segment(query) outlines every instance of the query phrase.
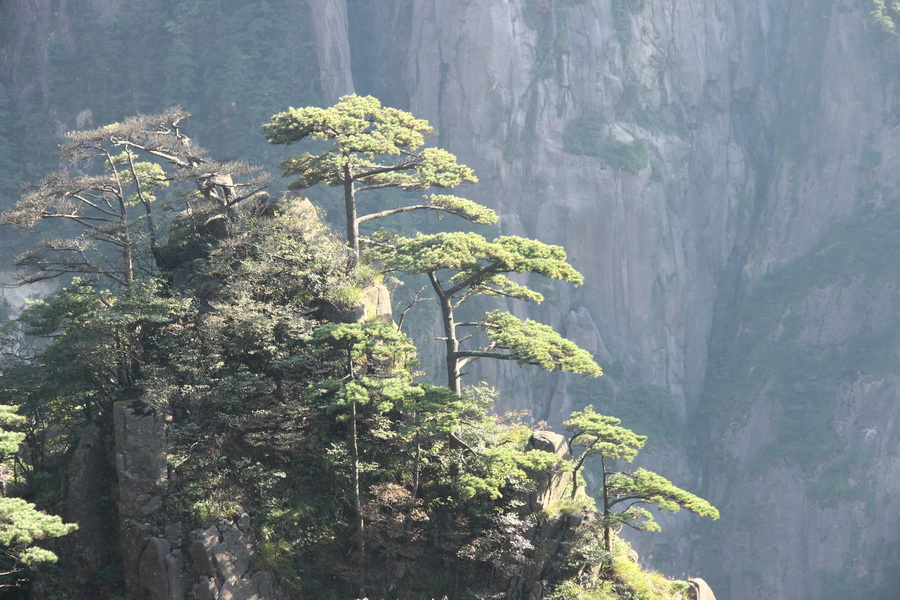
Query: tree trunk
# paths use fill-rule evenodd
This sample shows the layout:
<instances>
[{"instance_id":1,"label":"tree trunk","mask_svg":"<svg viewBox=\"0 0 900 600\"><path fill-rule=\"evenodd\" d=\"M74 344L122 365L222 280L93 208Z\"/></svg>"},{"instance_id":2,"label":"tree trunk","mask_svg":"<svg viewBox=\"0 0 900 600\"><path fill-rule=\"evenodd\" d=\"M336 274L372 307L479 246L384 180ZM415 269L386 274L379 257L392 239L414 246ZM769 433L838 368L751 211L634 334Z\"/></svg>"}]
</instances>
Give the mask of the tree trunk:
<instances>
[{"instance_id":1,"label":"tree trunk","mask_svg":"<svg viewBox=\"0 0 900 600\"><path fill-rule=\"evenodd\" d=\"M421 446L419 432L417 431L414 436L415 452L413 470L412 493L412 497L415 498L418 493L420 478L421 454ZM415 412L412 416L415 422Z\"/></svg>"},{"instance_id":2,"label":"tree trunk","mask_svg":"<svg viewBox=\"0 0 900 600\"><path fill-rule=\"evenodd\" d=\"M603 515L604 519L604 547L606 551L611 553L611 539L609 519L610 513L609 498L608 494L607 479L608 473L606 467L606 459L601 454L602 478Z\"/></svg>"},{"instance_id":3,"label":"tree trunk","mask_svg":"<svg viewBox=\"0 0 900 600\"><path fill-rule=\"evenodd\" d=\"M344 165L343 170L343 181L347 236L347 243L353 253L354 264L358 262L360 254L359 233L359 224L357 218L357 209L355 201L355 193L354 184L350 170L349 165Z\"/></svg>"},{"instance_id":4,"label":"tree trunk","mask_svg":"<svg viewBox=\"0 0 900 600\"><path fill-rule=\"evenodd\" d=\"M352 496L358 552L358 577L359 597L363 598L365 594L365 551L364 521L361 509L360 476L357 429L357 404L354 400L351 411L351 441L352 471Z\"/></svg>"},{"instance_id":5,"label":"tree trunk","mask_svg":"<svg viewBox=\"0 0 900 600\"><path fill-rule=\"evenodd\" d=\"M443 293L439 280L434 272L429 272L429 278L438 297L442 314L442 321L445 338L447 374L448 378L448 386L455 394L461 394L461 377L458 352L459 348L459 342L456 336L452 302L452 298Z\"/></svg>"},{"instance_id":6,"label":"tree trunk","mask_svg":"<svg viewBox=\"0 0 900 600\"><path fill-rule=\"evenodd\" d=\"M350 433L351 469L351 491L358 556L357 567L358 571L357 578L359 598L363 598L365 594L365 544L364 521L361 509L360 475L357 425L358 407L357 403L354 399L351 406ZM347 350L347 362L348 374L351 381L355 380L354 367L350 349Z\"/></svg>"}]
</instances>

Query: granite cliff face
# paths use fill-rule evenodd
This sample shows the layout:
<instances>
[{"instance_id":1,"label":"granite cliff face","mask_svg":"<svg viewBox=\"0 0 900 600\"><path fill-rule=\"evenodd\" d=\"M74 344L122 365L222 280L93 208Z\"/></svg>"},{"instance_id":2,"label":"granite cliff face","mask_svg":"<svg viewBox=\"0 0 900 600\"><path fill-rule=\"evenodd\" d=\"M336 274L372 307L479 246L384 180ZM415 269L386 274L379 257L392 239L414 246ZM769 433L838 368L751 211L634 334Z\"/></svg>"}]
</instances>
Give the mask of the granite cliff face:
<instances>
[{"instance_id":1,"label":"granite cliff face","mask_svg":"<svg viewBox=\"0 0 900 600\"><path fill-rule=\"evenodd\" d=\"M900 559L900 479L897 468L900 325L897 313L900 210L900 40L883 33L872 18L869 0L482 0L478 2L311 0L294 4L312 17L308 38L313 45L323 103L349 92L370 93L429 120L440 133L439 143L477 171L482 183L465 192L502 213L502 230L565 245L586 284L570 291L547 285L545 306L532 312L597 354L608 375L598 383L484 365L481 376L494 378L511 408L527 407L556 425L575 407L594 401L600 410L632 416L632 427L653 436L645 463L719 506L724 518L711 525L683 518L662 519L664 533L640 538L640 551L664 571L703 575L721 600L748 598L893 598ZM86 109L96 122L110 120L85 97L68 113L54 103L51 49L73 44L70 2L9 3L0 12L17 33L0 41L0 76L13 103L32 102L50 115L57 131L74 128ZM89 3L99 14L114 14L139 1ZM281 97L282 108L305 101Z\"/></svg>"},{"instance_id":2,"label":"granite cliff face","mask_svg":"<svg viewBox=\"0 0 900 600\"><path fill-rule=\"evenodd\" d=\"M574 407L591 400L614 411L653 395L652 409L669 419L648 463L716 502L725 517L703 529L671 519L667 533L640 545L661 566L704 574L720 598L871 598L890 594L900 550L893 516L899 512L896 473L897 287L894 230L900 178L900 106L897 39L882 34L865 1L754 2L594 1L444 3L422 0L407 3L405 12L349 1L351 62L357 92L377 94L429 119L440 132L440 142L476 169L482 181L472 194L500 211L504 231L564 244L587 282L577 291L555 291L540 315L598 354L609 374L602 386L562 379L551 382L500 369L503 391L557 424ZM382 25L367 36L363 23ZM372 39L392 40L389 50Z\"/></svg>"}]
</instances>

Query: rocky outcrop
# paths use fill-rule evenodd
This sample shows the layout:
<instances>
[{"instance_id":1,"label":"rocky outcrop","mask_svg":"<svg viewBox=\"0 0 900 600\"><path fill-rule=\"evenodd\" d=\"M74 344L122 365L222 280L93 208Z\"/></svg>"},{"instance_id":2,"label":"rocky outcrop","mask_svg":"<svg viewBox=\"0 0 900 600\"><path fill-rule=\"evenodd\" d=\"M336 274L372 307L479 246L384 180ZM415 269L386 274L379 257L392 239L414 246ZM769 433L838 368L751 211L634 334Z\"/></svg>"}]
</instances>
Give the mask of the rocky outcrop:
<instances>
[{"instance_id":1,"label":"rocky outcrop","mask_svg":"<svg viewBox=\"0 0 900 600\"><path fill-rule=\"evenodd\" d=\"M102 570L112 564L115 556L114 547L116 537L115 522L110 519L111 507L106 499L110 498L110 490L114 484L114 476L110 467L109 453L99 425L91 424L82 431L78 444L70 460L68 468L67 488L65 492L66 505L65 522L78 523L79 529L65 539L67 545L66 556L71 557L74 563L74 571L79 581L84 583L84 593L75 596L86 600L95 596L92 592L92 581Z\"/></svg>"},{"instance_id":2,"label":"rocky outcrop","mask_svg":"<svg viewBox=\"0 0 900 600\"><path fill-rule=\"evenodd\" d=\"M548 591L546 587L548 581L558 581L562 579L561 574L566 569L565 560L579 529L589 517L581 513L562 512L548 516L531 530L530 537L534 546L541 551L535 554L534 559L523 566L519 575L511 579L508 588L509 597L525 600L539 600Z\"/></svg>"},{"instance_id":3,"label":"rocky outcrop","mask_svg":"<svg viewBox=\"0 0 900 600\"><path fill-rule=\"evenodd\" d=\"M525 450L539 450L558 456L562 461L531 474L536 484L535 490L528 494L520 511L523 517L530 517L534 524L528 532L528 537L533 547L537 549L515 577L510 578L508 586L509 597L535 600L544 596L546 581L560 581L574 539L578 536L579 529L592 515L579 511L573 511L570 500L572 491L573 473L562 466L571 463L571 456L566 439L563 435L550 431L533 431Z\"/></svg>"},{"instance_id":4,"label":"rocky outcrop","mask_svg":"<svg viewBox=\"0 0 900 600\"><path fill-rule=\"evenodd\" d=\"M573 477L572 472L563 469L562 463L550 467L535 474L536 489L529 494L525 508L531 514L547 509L567 499L571 493ZM539 450L555 454L564 460L571 459L565 437L552 431L535 431L529 440L526 450Z\"/></svg>"},{"instance_id":5,"label":"rocky outcrop","mask_svg":"<svg viewBox=\"0 0 900 600\"><path fill-rule=\"evenodd\" d=\"M180 522L167 522L161 512L165 504L168 482L166 452L167 416L139 399L130 403L117 403L114 409L115 431L115 456L119 498L119 539L126 590L130 597L142 600L285 600L291 597L280 588L273 575L252 565L251 560L256 541L248 515L244 514L235 523L221 522L204 530L193 531L186 535Z\"/></svg>"},{"instance_id":6,"label":"rocky outcrop","mask_svg":"<svg viewBox=\"0 0 900 600\"><path fill-rule=\"evenodd\" d=\"M710 586L701 578L690 578L689 582L691 586L692 600L717 600Z\"/></svg>"},{"instance_id":7,"label":"rocky outcrop","mask_svg":"<svg viewBox=\"0 0 900 600\"><path fill-rule=\"evenodd\" d=\"M372 284L361 291L360 300L363 310L362 321L369 320L374 318L378 318L389 321L393 321L390 290L383 284Z\"/></svg>"},{"instance_id":8,"label":"rocky outcrop","mask_svg":"<svg viewBox=\"0 0 900 600\"><path fill-rule=\"evenodd\" d=\"M188 548L191 561L192 597L197 600L287 600L291 597L280 588L272 574L254 568L251 561L256 541L248 515L244 514L235 522L221 522L205 530L192 532L192 540Z\"/></svg>"},{"instance_id":9,"label":"rocky outcrop","mask_svg":"<svg viewBox=\"0 0 900 600\"><path fill-rule=\"evenodd\" d=\"M156 409L142 401L138 400L130 403L120 402L115 405L113 415L115 427L115 456L119 493L119 512L124 520L144 521L156 514L163 506L167 482L166 438L166 417Z\"/></svg>"},{"instance_id":10,"label":"rocky outcrop","mask_svg":"<svg viewBox=\"0 0 900 600\"><path fill-rule=\"evenodd\" d=\"M164 531L160 531L158 514L164 506L167 484L166 419L164 414L142 401L138 400L130 403L119 402L115 405L113 415L115 427L115 461L118 480L119 508L119 542L122 555L123 571L127 593L136 598L151 600L183 600L185 587L182 574L184 559L178 540L168 540Z\"/></svg>"}]
</instances>

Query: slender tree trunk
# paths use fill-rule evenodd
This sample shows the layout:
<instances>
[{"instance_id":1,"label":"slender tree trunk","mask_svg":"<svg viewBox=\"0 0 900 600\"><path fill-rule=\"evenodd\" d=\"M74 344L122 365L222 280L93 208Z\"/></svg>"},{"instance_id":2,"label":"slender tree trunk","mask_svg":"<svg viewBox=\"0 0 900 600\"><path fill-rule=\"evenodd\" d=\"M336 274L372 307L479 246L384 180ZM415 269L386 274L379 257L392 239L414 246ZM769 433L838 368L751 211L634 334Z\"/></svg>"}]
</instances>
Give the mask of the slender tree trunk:
<instances>
[{"instance_id":1,"label":"slender tree trunk","mask_svg":"<svg viewBox=\"0 0 900 600\"><path fill-rule=\"evenodd\" d=\"M129 236L126 230L125 237L125 242L123 248L123 277L126 287L130 287L133 282L134 278L134 272L132 246Z\"/></svg>"},{"instance_id":2,"label":"slender tree trunk","mask_svg":"<svg viewBox=\"0 0 900 600\"><path fill-rule=\"evenodd\" d=\"M358 408L357 402L353 400L351 407L350 432L351 470L351 491L354 516L354 527L356 535L357 548L359 553L357 562L359 595L362 599L365 595L365 548L364 521L361 509L360 474L357 424ZM355 380L354 367L351 352L348 348L347 355L347 362L348 374L351 381Z\"/></svg>"},{"instance_id":3,"label":"slender tree trunk","mask_svg":"<svg viewBox=\"0 0 900 600\"><path fill-rule=\"evenodd\" d=\"M125 191L116 163L108 151L102 151L106 158L106 162L115 177L116 185L115 195L118 206L118 213L117 217L121 226L121 232L119 235L122 246L122 274L125 287L130 287L134 279L134 272L132 246L132 240L130 235L127 204Z\"/></svg>"},{"instance_id":4,"label":"slender tree trunk","mask_svg":"<svg viewBox=\"0 0 900 600\"><path fill-rule=\"evenodd\" d=\"M359 456L358 447L357 424L357 404L354 400L351 411L351 446L352 468L352 499L355 518L355 525L359 555L358 560L358 575L359 597L363 598L365 594L365 551L364 521L361 509Z\"/></svg>"},{"instance_id":5,"label":"slender tree trunk","mask_svg":"<svg viewBox=\"0 0 900 600\"><path fill-rule=\"evenodd\" d=\"M606 459L601 454L602 480L603 512L604 522L604 547L607 552L611 552L611 539L609 519L610 514L609 497L608 495Z\"/></svg>"},{"instance_id":6,"label":"slender tree trunk","mask_svg":"<svg viewBox=\"0 0 900 600\"><path fill-rule=\"evenodd\" d=\"M588 455L588 451L586 448L585 451L574 466L572 472L572 485L571 500L575 500L578 489L578 475L583 466ZM570 454L572 451L571 439L568 445ZM605 485L605 478L604 483Z\"/></svg>"},{"instance_id":7,"label":"slender tree trunk","mask_svg":"<svg viewBox=\"0 0 900 600\"><path fill-rule=\"evenodd\" d=\"M355 199L355 191L352 176L349 165L344 165L343 170L343 181L347 236L347 241L348 245L353 252L354 262L358 262L360 254L359 233L359 223L357 219L357 209Z\"/></svg>"},{"instance_id":8,"label":"slender tree trunk","mask_svg":"<svg viewBox=\"0 0 900 600\"><path fill-rule=\"evenodd\" d=\"M145 215L149 237L150 247L151 253L155 260L158 254L157 239L157 231L154 220L150 201L143 191L143 183L135 167L133 154L128 150L128 162L132 178L135 184L137 194L145 210Z\"/></svg>"},{"instance_id":9,"label":"slender tree trunk","mask_svg":"<svg viewBox=\"0 0 900 600\"><path fill-rule=\"evenodd\" d=\"M455 394L461 394L461 376L459 364L459 342L456 335L455 324L453 312L452 298L442 293L440 282L434 272L429 272L429 278L438 297L442 315L442 321L445 339L448 386Z\"/></svg>"},{"instance_id":10,"label":"slender tree trunk","mask_svg":"<svg viewBox=\"0 0 900 600\"><path fill-rule=\"evenodd\" d=\"M120 222L121 232L119 235L121 242L122 274L125 287L130 287L134 280L134 271L133 242L131 238L126 204L125 203L124 193L121 189L118 193L119 213L118 217Z\"/></svg>"},{"instance_id":11,"label":"slender tree trunk","mask_svg":"<svg viewBox=\"0 0 900 600\"><path fill-rule=\"evenodd\" d=\"M420 479L421 448L420 437L418 431L414 435L415 445L415 453L413 469L412 494L413 499L417 496ZM415 413L413 416L415 420Z\"/></svg>"}]
</instances>

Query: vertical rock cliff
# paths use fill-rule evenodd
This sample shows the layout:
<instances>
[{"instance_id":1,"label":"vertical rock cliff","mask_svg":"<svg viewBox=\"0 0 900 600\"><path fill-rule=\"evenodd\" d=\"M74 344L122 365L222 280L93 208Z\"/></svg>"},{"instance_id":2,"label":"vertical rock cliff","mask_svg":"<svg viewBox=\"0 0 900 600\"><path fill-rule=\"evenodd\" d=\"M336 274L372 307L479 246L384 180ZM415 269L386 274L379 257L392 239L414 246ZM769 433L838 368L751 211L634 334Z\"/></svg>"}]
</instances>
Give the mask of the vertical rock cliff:
<instances>
[{"instance_id":1,"label":"vertical rock cliff","mask_svg":"<svg viewBox=\"0 0 900 600\"><path fill-rule=\"evenodd\" d=\"M387 54L364 35L350 38L357 91L408 100L408 108L430 120L440 132L440 142L476 169L482 179L474 195L500 210L505 230L565 245L587 282L575 292L554 292L540 316L596 352L609 369L607 382L541 381L500 369L501 387L515 401L558 423L573 406L592 401L614 412L635 402L667 419L651 462L710 497L726 516L701 530L671 521L668 533L643 545L659 564L708 575L720 598L888 598L898 562L898 531L881 526L900 511L895 491L897 341L895 225L900 145L897 37L884 34L871 15L871 3L860 1L753 2L593 1L443 3L423 0L397 7L348 1L352 32L370 22L389 25L376 35L396 42Z\"/></svg>"}]
</instances>

